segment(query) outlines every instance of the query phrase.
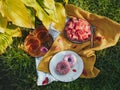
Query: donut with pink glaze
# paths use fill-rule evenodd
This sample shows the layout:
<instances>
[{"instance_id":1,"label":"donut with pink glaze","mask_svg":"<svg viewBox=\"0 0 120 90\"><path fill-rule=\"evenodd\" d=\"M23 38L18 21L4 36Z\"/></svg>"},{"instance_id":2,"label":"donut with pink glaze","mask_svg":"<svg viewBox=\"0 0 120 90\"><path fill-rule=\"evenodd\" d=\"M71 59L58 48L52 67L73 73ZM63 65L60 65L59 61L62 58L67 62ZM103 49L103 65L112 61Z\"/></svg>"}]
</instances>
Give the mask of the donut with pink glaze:
<instances>
[{"instance_id":1,"label":"donut with pink glaze","mask_svg":"<svg viewBox=\"0 0 120 90\"><path fill-rule=\"evenodd\" d=\"M68 62L62 60L62 61L59 62L56 66L56 72L61 75L63 75L67 74L70 70L70 66Z\"/></svg>"},{"instance_id":2,"label":"donut with pink glaze","mask_svg":"<svg viewBox=\"0 0 120 90\"><path fill-rule=\"evenodd\" d=\"M66 55L65 55L63 59L65 61L69 63L70 67L73 67L76 63L77 60L75 56L76 55L70 54Z\"/></svg>"}]
</instances>

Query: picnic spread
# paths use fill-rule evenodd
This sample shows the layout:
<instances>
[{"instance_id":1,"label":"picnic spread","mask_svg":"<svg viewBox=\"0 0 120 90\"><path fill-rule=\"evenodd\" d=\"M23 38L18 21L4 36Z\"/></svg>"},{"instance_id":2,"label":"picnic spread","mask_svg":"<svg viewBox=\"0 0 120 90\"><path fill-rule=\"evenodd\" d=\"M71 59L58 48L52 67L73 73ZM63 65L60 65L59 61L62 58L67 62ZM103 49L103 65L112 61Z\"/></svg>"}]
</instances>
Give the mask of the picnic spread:
<instances>
[{"instance_id":1,"label":"picnic spread","mask_svg":"<svg viewBox=\"0 0 120 90\"><path fill-rule=\"evenodd\" d=\"M53 33L55 30L55 32L57 31L59 34L56 35L56 34L57 33L53 34L57 36L55 36L54 41L51 47L47 53L42 57L40 57L36 58L36 66L38 74L38 80L41 80L41 81L38 81L37 85L44 85L45 82L45 85L53 81L60 81L53 76L51 74L49 67L50 67L49 64L53 57L58 53L64 51L72 51L76 53L82 58L83 64L83 68L82 72L79 77L82 78L95 78L99 74L100 70L96 67L94 65L97 60L96 59L95 51L101 50L112 46L116 45L117 42L119 38L120 34L120 24L117 23L110 19L106 17L97 15L84 10L73 5L69 4L65 6L66 14L67 12L67 17L71 18L74 17L81 19L87 20L91 25L95 27L94 34L93 45L95 46L91 47L90 48L91 43L90 40L87 41L83 43L76 43L72 42L66 38L65 34L64 33L65 26L62 27L58 29L54 27L53 29ZM63 59L59 57L55 59L57 60L61 60ZM78 73L77 72L76 70L73 70L73 73ZM43 81L44 79L44 84ZM77 74L73 74L75 75ZM54 61L55 63L55 60Z\"/></svg>"},{"instance_id":2,"label":"picnic spread","mask_svg":"<svg viewBox=\"0 0 120 90\"><path fill-rule=\"evenodd\" d=\"M102 16L86 11L79 7L70 4L69 5L67 0L65 0L63 5L60 3L56 2L53 0L46 1L46 0L39 1L33 0L34 1L29 0L23 1L25 0L17 1L16 1L15 5L11 5L12 1L15 1L13 0L11 1L7 0L8 4L4 3L4 1L0 1L5 4L6 4L6 6L1 4L1 6L5 9L1 9L0 16L0 18L4 24L0 23L1 32L0 30L1 39L0 39L2 43L1 45L2 49L0 49L0 54L3 54L6 50L9 45L13 42L12 37L22 37L22 33L19 27L23 27L32 29L29 33L25 38L23 42L20 46L20 49L24 50L25 54L26 53L35 59L36 64L37 78L37 84L38 86L47 85L54 81L67 82L71 82L79 78L87 78L85 79L93 78L97 77L99 75L100 71L95 64L97 61L95 52L101 50L111 47L116 45L119 39L120 35L120 24L104 16ZM27 11L26 6L31 7L35 10L35 14L31 16L32 10L28 14ZM39 25L35 26L35 17L37 17L42 23ZM7 27L7 22L9 26L16 25L16 27L10 27L12 28ZM10 11L5 7L11 7L12 11ZM15 9L11 6L17 6L17 8L18 9ZM8 14L7 18L3 17ZM18 4L20 1L20 5L18 8ZM16 20L15 16L16 18L17 16L18 20ZM23 14L22 11L19 10L23 10ZM24 16L25 13L25 18ZM24 17L25 19L22 18Z\"/></svg>"}]
</instances>

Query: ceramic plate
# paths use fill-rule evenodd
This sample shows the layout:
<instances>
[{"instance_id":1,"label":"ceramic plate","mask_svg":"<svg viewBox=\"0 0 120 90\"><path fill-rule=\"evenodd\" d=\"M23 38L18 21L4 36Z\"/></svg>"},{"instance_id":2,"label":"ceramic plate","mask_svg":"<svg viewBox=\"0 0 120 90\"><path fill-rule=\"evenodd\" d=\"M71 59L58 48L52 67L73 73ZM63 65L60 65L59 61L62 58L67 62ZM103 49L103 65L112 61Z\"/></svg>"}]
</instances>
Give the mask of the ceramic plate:
<instances>
[{"instance_id":1,"label":"ceramic plate","mask_svg":"<svg viewBox=\"0 0 120 90\"><path fill-rule=\"evenodd\" d=\"M50 62L49 68L51 73L54 77L56 79L63 82L70 82L77 79L78 77L79 79L79 77L82 73L84 65L83 64L82 58L76 53L72 51L63 51L59 52L53 56ZM65 55L67 55L68 54L74 54L75 55L77 59L77 64L76 62L75 66L70 69L70 72L65 75L61 75L57 73L55 69L58 62L62 61Z\"/></svg>"}]
</instances>

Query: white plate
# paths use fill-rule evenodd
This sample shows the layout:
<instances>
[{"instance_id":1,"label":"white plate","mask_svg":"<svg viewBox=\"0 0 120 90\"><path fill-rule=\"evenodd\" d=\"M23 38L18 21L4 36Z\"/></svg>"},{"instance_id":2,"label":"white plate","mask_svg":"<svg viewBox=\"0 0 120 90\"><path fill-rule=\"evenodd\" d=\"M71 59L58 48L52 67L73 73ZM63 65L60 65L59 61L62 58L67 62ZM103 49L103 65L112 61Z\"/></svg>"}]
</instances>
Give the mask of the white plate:
<instances>
[{"instance_id":1,"label":"white plate","mask_svg":"<svg viewBox=\"0 0 120 90\"><path fill-rule=\"evenodd\" d=\"M53 57L50 62L49 67L51 73L54 77L56 79L63 82L70 82L77 79L78 77L79 79L79 77L82 73L84 65L83 66L83 62L80 56L76 53L72 51L63 51L59 52L53 56ZM58 62L61 62L59 61L63 60L64 56L68 54L74 54L75 55L77 59L77 64L76 62L75 66L70 69L70 72L65 75L61 75L57 74L55 69ZM75 69L76 71L77 72L74 71Z\"/></svg>"}]
</instances>

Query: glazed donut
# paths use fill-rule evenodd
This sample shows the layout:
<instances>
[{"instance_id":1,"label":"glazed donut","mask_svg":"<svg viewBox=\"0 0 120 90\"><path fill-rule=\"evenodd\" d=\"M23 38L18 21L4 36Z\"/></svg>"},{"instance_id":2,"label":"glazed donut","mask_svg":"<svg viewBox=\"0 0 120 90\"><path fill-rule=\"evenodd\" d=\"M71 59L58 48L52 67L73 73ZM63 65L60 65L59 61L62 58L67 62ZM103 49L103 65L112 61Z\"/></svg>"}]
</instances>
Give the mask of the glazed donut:
<instances>
[{"instance_id":1,"label":"glazed donut","mask_svg":"<svg viewBox=\"0 0 120 90\"><path fill-rule=\"evenodd\" d=\"M65 61L69 63L70 67L73 67L76 63L77 60L75 56L76 55L70 54L66 55L65 55L63 59Z\"/></svg>"},{"instance_id":2,"label":"glazed donut","mask_svg":"<svg viewBox=\"0 0 120 90\"><path fill-rule=\"evenodd\" d=\"M67 74L70 70L70 66L68 62L64 61L60 61L56 66L56 72L61 75L63 75Z\"/></svg>"}]
</instances>

